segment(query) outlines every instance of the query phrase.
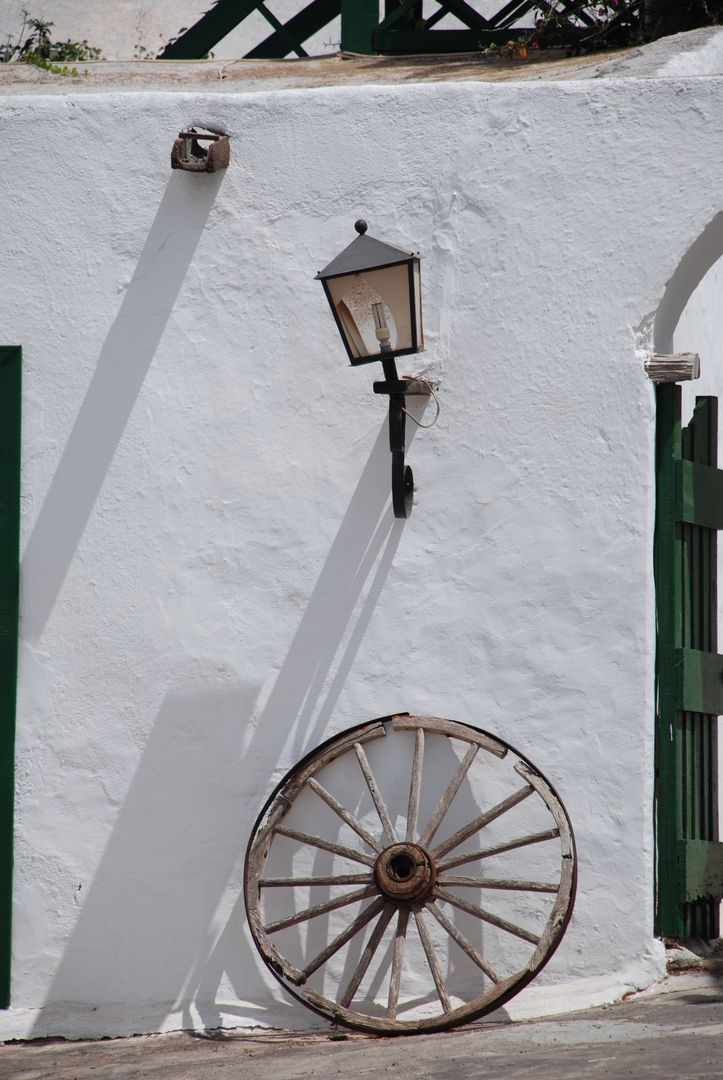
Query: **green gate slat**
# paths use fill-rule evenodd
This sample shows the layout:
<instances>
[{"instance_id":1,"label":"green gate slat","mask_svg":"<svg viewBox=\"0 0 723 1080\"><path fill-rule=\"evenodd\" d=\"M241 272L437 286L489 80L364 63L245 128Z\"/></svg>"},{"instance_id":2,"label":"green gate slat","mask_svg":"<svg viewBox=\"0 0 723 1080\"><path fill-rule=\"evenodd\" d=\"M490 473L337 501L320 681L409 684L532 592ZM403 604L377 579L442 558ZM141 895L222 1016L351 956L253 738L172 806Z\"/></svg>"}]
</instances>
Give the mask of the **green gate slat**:
<instances>
[{"instance_id":1,"label":"green gate slat","mask_svg":"<svg viewBox=\"0 0 723 1080\"><path fill-rule=\"evenodd\" d=\"M723 471L711 466L699 464L688 460L676 461L676 520L711 529L723 529Z\"/></svg>"},{"instance_id":2,"label":"green gate slat","mask_svg":"<svg viewBox=\"0 0 723 1080\"><path fill-rule=\"evenodd\" d=\"M686 762L685 787L689 806L688 821L682 837L687 842L715 842L718 838L717 787L717 717L720 707L717 701L716 677L720 686L720 667L716 661L717 632L717 532L699 523L683 523L684 543L689 550L690 577L688 581L689 605L689 621L683 644L709 658L700 662L702 696L696 707L684 709ZM716 465L718 437L717 398L698 396L692 418L685 432L684 456L690 459L694 469L707 469ZM717 938L719 931L719 909L717 903L703 898L688 901L684 893L682 908L688 935L706 939ZM696 493L696 513L702 508ZM711 605L716 617L710 619Z\"/></svg>"},{"instance_id":3,"label":"green gate slat","mask_svg":"<svg viewBox=\"0 0 723 1080\"><path fill-rule=\"evenodd\" d=\"M657 695L658 703L655 730L657 875L655 930L661 936L683 936L683 923L679 903L684 887L682 869L677 855L679 839L682 835L683 794L682 785L682 717L676 706L674 667L674 649L682 645L681 613L683 585L681 537L675 527L675 462L682 456L681 393L679 385L656 386L656 516L655 549L656 605L658 636L656 668Z\"/></svg>"},{"instance_id":4,"label":"green gate slat","mask_svg":"<svg viewBox=\"0 0 723 1080\"><path fill-rule=\"evenodd\" d=\"M719 902L723 896L723 842L687 839L679 842L679 856L684 883L684 898L686 902L707 901Z\"/></svg>"},{"instance_id":5,"label":"green gate slat","mask_svg":"<svg viewBox=\"0 0 723 1080\"><path fill-rule=\"evenodd\" d=\"M717 398L698 397L691 423L682 430L680 387L657 388L656 474L657 478L656 534L656 600L658 621L656 757L657 873L656 931L663 936L714 938L719 934L718 870L718 833L717 716L723 714L723 657L717 654L717 529L721 523L716 505L723 490L717 465Z\"/></svg>"},{"instance_id":6,"label":"green gate slat","mask_svg":"<svg viewBox=\"0 0 723 1080\"><path fill-rule=\"evenodd\" d=\"M14 760L18 627L20 481L21 369L21 348L16 346L2 346L0 350L0 1008L8 1008L10 1001L11 950L12 940L12 892L14 793Z\"/></svg>"},{"instance_id":7,"label":"green gate slat","mask_svg":"<svg viewBox=\"0 0 723 1080\"><path fill-rule=\"evenodd\" d=\"M159 59L199 59L203 57L242 21L258 7L258 0L217 0L216 4L195 23L159 54Z\"/></svg>"},{"instance_id":8,"label":"green gate slat","mask_svg":"<svg viewBox=\"0 0 723 1080\"><path fill-rule=\"evenodd\" d=\"M686 711L711 715L723 715L723 656L694 649L677 649L675 653L675 698L676 708Z\"/></svg>"},{"instance_id":9,"label":"green gate slat","mask_svg":"<svg viewBox=\"0 0 723 1080\"><path fill-rule=\"evenodd\" d=\"M314 0L284 24L284 33L276 32L272 34L245 55L244 59L268 59L281 58L287 55L289 51L286 43L288 34L299 43L306 41L312 35L322 29L331 21L341 14L341 0Z\"/></svg>"}]
</instances>

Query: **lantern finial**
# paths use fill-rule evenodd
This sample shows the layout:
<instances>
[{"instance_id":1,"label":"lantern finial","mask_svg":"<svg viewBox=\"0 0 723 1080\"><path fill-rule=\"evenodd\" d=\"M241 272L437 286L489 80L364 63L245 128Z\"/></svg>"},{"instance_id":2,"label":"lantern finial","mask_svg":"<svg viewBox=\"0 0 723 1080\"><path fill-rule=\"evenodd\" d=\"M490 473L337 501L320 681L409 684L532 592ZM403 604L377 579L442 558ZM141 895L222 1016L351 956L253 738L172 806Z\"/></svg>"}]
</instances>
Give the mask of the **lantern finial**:
<instances>
[{"instance_id":1,"label":"lantern finial","mask_svg":"<svg viewBox=\"0 0 723 1080\"><path fill-rule=\"evenodd\" d=\"M360 235L364 235L367 231L368 227L367 222L363 219L358 219L355 223L355 229Z\"/></svg>"}]
</instances>

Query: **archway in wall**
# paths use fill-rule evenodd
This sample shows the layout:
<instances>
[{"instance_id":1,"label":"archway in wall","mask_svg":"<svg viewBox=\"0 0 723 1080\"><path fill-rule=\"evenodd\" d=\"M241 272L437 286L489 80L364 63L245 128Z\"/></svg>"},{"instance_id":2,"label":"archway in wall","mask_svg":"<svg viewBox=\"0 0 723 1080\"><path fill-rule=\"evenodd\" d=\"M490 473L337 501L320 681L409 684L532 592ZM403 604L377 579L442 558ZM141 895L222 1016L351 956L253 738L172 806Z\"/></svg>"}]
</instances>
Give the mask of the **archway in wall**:
<instances>
[{"instance_id":1,"label":"archway in wall","mask_svg":"<svg viewBox=\"0 0 723 1080\"><path fill-rule=\"evenodd\" d=\"M658 621L657 677L658 681L656 817L658 855L657 932L663 936L712 938L720 935L720 899L723 894L723 850L718 779L721 774L719 717L723 712L723 660L719 655L722 625L717 594L718 562L717 532L723 527L723 478L717 403L723 379L723 213L714 218L684 256L668 284L654 323L654 348L661 353L697 352L701 359L701 378L693 383L657 386L657 443L656 594Z\"/></svg>"}]
</instances>

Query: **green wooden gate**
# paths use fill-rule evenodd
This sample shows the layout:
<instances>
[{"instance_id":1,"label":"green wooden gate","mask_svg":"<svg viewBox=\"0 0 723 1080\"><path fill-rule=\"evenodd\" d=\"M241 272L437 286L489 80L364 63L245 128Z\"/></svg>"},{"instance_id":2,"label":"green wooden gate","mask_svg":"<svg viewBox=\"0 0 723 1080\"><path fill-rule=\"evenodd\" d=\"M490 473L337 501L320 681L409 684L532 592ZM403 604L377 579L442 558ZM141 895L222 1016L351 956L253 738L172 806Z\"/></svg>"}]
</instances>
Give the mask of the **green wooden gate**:
<instances>
[{"instance_id":1,"label":"green wooden gate","mask_svg":"<svg viewBox=\"0 0 723 1080\"><path fill-rule=\"evenodd\" d=\"M681 391L678 385L657 386L657 439L656 456L657 496L655 552L657 623L656 809L657 819L657 877L656 932L663 937L712 939L719 937L719 907L723 889L723 844L718 842L717 739L718 715L723 714L723 656L717 655L717 530L723 528L723 472L717 468L717 397L698 397L691 423L684 429L681 422Z\"/></svg>"}]
</instances>

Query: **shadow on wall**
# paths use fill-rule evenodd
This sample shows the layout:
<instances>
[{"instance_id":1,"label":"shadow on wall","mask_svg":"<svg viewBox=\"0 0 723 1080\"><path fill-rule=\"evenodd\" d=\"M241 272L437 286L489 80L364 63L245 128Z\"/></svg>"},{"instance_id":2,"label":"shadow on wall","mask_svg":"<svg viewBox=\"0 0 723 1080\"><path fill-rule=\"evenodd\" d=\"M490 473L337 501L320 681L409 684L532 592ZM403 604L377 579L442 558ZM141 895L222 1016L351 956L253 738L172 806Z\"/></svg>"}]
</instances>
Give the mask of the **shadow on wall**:
<instances>
[{"instance_id":1,"label":"shadow on wall","mask_svg":"<svg viewBox=\"0 0 723 1080\"><path fill-rule=\"evenodd\" d=\"M23 579L33 582L33 589L23 597L23 638L38 641L59 593L171 313L198 244L224 174L216 174L201 178L172 174L121 307L102 348L95 371L26 548L21 571Z\"/></svg>"},{"instance_id":2,"label":"shadow on wall","mask_svg":"<svg viewBox=\"0 0 723 1080\"><path fill-rule=\"evenodd\" d=\"M34 1030L36 1035L52 1033L53 1015L65 1003L86 1003L91 1007L113 1006L117 1021L101 1020L93 1029L117 1031L129 1021L144 1030L159 1030L169 1013L184 1009L183 1026L220 1027L219 991L227 986L244 1005L223 1007L224 1016L237 1010L240 1022L263 1022L271 997L268 975L248 936L238 868L244 854L250 828L284 759L295 761L321 740L371 619L400 540L403 522L394 520L389 503L390 457L385 419L268 700L249 737L256 687L219 686L218 670L197 673L192 690L170 691L155 724ZM276 1024L287 1007L289 1027L299 1025L299 1005L280 1005L280 991L273 999L271 1022ZM240 894L222 927L213 923L230 883ZM95 425L84 428L84 438L92 439ZM189 674L186 667L179 679L187 686ZM58 587L65 568L54 573ZM69 554L71 537L66 537L65 556ZM86 518L92 502L83 505Z\"/></svg>"},{"instance_id":3,"label":"shadow on wall","mask_svg":"<svg viewBox=\"0 0 723 1080\"><path fill-rule=\"evenodd\" d=\"M252 825L271 787L280 778L280 760L297 761L329 734L327 726L368 627L401 539L403 522L394 519L389 502L389 472L388 429L385 421L373 448L267 702L244 749L245 774L238 772L237 785L246 787L249 801L243 834L237 837L239 858L243 857ZM186 990L178 1004L184 1008L183 1027L198 1026L193 1009L207 1030L223 1026L223 1016L238 1015L239 1023L264 1022L262 1002L270 1002L270 979L246 928L245 908L239 879L239 895L220 935L205 954L199 955L185 982ZM276 990L272 1014L265 1022L275 1024L286 1009L289 1027L293 1028L312 1014ZM241 1004L217 1004L221 986L228 980Z\"/></svg>"},{"instance_id":4,"label":"shadow on wall","mask_svg":"<svg viewBox=\"0 0 723 1080\"><path fill-rule=\"evenodd\" d=\"M68 945L54 978L47 1004L86 1002L95 1008L126 1003L126 1012L145 1026L160 1027L168 1010L167 1003L181 993L189 973L209 951L214 913L238 858L240 813L236 782L244 767L242 757L243 720L250 715L259 686L219 685L218 671L185 666L180 679L192 689L171 691L163 703L88 894L82 906ZM231 974L242 957L227 956ZM45 1031L44 1020L36 1026Z\"/></svg>"},{"instance_id":5,"label":"shadow on wall","mask_svg":"<svg viewBox=\"0 0 723 1080\"><path fill-rule=\"evenodd\" d=\"M686 252L669 281L656 314L654 326L654 346L657 351L670 354L673 350L673 337L680 318L690 298L707 273L723 254L723 213L719 213L709 223L700 235Z\"/></svg>"}]
</instances>

